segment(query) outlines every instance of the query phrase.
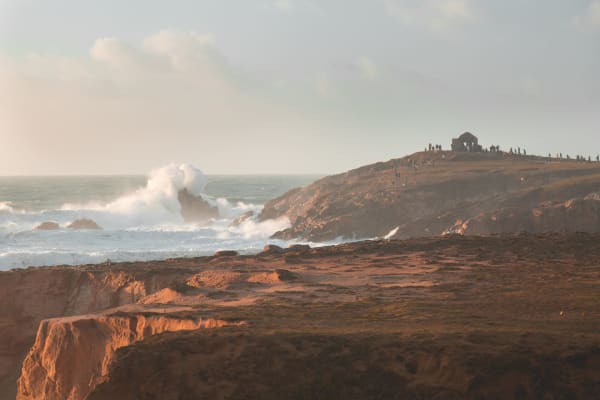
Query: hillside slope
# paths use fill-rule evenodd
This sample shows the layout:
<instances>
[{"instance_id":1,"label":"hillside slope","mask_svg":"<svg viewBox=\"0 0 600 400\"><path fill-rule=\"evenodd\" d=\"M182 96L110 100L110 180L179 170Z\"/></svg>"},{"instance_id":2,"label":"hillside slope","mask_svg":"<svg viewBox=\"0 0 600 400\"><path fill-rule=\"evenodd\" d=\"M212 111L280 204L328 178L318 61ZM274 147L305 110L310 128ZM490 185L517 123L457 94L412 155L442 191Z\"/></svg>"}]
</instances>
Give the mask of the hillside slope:
<instances>
[{"instance_id":1,"label":"hillside slope","mask_svg":"<svg viewBox=\"0 0 600 400\"><path fill-rule=\"evenodd\" d=\"M276 233L276 237L289 239L293 238L320 241L342 237L347 239L381 237L398 227L394 237L401 238L440 235L445 233L486 234L526 231L538 233L572 231L600 231L600 163L560 160L531 156L520 156L504 153L461 153L440 151L418 153L402 158L365 166L348 172L323 178L303 188L295 189L267 203L260 216L261 220L287 216L292 224L289 229Z\"/></svg>"}]
</instances>

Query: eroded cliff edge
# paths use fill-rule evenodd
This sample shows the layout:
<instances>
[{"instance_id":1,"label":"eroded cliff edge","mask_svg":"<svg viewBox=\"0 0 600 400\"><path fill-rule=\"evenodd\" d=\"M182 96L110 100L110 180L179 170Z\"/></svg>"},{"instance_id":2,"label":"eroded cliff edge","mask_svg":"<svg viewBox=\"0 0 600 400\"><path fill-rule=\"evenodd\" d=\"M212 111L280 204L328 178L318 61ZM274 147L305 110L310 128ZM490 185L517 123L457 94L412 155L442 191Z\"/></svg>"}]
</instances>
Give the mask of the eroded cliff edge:
<instances>
[{"instance_id":1,"label":"eroded cliff edge","mask_svg":"<svg viewBox=\"0 0 600 400\"><path fill-rule=\"evenodd\" d=\"M133 303L166 287L174 285L193 273L176 263L124 263L116 265L95 265L75 267L67 266L32 268L0 272L0 351L0 398L15 399L16 383L24 357L34 342L40 321L44 319L57 317L83 315Z\"/></svg>"},{"instance_id":2,"label":"eroded cliff edge","mask_svg":"<svg viewBox=\"0 0 600 400\"><path fill-rule=\"evenodd\" d=\"M76 400L86 398L93 389L106 378L109 366L117 349L133 344L148 337L166 332L174 332L223 327L231 323L213 318L201 319L164 314L130 310L121 312L49 319L41 322L33 345L23 363L22 371L18 383L17 399L26 400L42 399L47 400Z\"/></svg>"},{"instance_id":3,"label":"eroded cliff edge","mask_svg":"<svg viewBox=\"0 0 600 400\"><path fill-rule=\"evenodd\" d=\"M362 167L340 174L323 178L303 188L295 189L267 203L259 217L263 220L285 216L290 219L291 227L274 235L281 238L298 238L317 241L330 240L340 237L348 239L383 237L396 229L394 238L404 238L441 235L445 233L476 234L476 235L525 231L532 233L576 231L600 232L600 163L553 159L533 156L520 156L504 153L461 153L440 151L418 153L405 157Z\"/></svg>"}]
</instances>

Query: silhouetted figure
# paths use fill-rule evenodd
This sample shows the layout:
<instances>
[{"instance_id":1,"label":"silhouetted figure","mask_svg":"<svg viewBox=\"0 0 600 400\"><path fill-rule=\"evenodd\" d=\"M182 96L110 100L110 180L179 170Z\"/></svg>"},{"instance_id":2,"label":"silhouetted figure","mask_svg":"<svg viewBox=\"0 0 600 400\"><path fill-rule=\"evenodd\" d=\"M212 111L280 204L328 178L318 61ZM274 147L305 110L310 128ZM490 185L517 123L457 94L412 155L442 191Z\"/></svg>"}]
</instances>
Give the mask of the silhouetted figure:
<instances>
[{"instance_id":1,"label":"silhouetted figure","mask_svg":"<svg viewBox=\"0 0 600 400\"><path fill-rule=\"evenodd\" d=\"M600 155L597 155L596 160L598 162L600 162Z\"/></svg>"}]
</instances>

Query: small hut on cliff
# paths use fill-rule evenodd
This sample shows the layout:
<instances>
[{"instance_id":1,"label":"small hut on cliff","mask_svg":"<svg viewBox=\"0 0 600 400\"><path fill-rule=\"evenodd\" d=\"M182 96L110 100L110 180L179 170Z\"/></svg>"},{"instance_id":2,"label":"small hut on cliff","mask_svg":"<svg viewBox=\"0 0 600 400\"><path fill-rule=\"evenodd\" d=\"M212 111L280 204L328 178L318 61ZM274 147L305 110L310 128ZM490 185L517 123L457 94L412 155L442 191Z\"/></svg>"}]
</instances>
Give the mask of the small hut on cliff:
<instances>
[{"instance_id":1,"label":"small hut on cliff","mask_svg":"<svg viewBox=\"0 0 600 400\"><path fill-rule=\"evenodd\" d=\"M478 138L470 132L465 132L457 138L452 139L452 146L451 144L452 151L459 152L482 152L483 150L482 146L478 144Z\"/></svg>"}]
</instances>

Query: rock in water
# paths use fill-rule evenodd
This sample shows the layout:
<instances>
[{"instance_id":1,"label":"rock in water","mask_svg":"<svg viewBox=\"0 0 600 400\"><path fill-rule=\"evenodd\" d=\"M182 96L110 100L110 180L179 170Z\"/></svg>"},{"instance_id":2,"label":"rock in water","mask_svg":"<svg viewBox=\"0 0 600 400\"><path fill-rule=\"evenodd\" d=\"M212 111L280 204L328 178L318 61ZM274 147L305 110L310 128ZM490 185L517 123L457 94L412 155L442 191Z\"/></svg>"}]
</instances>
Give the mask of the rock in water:
<instances>
[{"instance_id":1,"label":"rock in water","mask_svg":"<svg viewBox=\"0 0 600 400\"><path fill-rule=\"evenodd\" d=\"M284 252L284 250L282 247L272 244L268 244L264 246L263 249L262 253L267 254L276 254Z\"/></svg>"},{"instance_id":2,"label":"rock in water","mask_svg":"<svg viewBox=\"0 0 600 400\"><path fill-rule=\"evenodd\" d=\"M229 250L219 250L214 253L214 257L226 257L237 256L238 254L238 252L237 251Z\"/></svg>"},{"instance_id":3,"label":"rock in water","mask_svg":"<svg viewBox=\"0 0 600 400\"><path fill-rule=\"evenodd\" d=\"M43 222L36 227L35 226L35 230L56 230L60 229L60 227L58 223L50 221L45 221L47 222Z\"/></svg>"},{"instance_id":4,"label":"rock in water","mask_svg":"<svg viewBox=\"0 0 600 400\"><path fill-rule=\"evenodd\" d=\"M239 226L243 223L251 218L255 215L253 211L247 211L234 219L230 225L230 226L235 227Z\"/></svg>"},{"instance_id":5,"label":"rock in water","mask_svg":"<svg viewBox=\"0 0 600 400\"><path fill-rule=\"evenodd\" d=\"M207 201L200 197L195 196L186 189L184 189L178 192L178 198L181 208L181 214L185 222L200 222L207 221L214 218L218 218L219 216L218 208L210 205Z\"/></svg>"},{"instance_id":6,"label":"rock in water","mask_svg":"<svg viewBox=\"0 0 600 400\"><path fill-rule=\"evenodd\" d=\"M74 221L67 226L69 229L82 230L101 230L102 228L94 221L90 219L84 218L82 218Z\"/></svg>"}]
</instances>

